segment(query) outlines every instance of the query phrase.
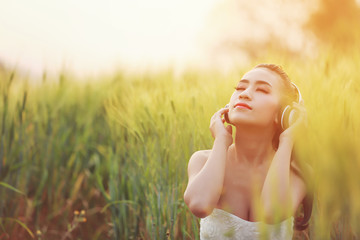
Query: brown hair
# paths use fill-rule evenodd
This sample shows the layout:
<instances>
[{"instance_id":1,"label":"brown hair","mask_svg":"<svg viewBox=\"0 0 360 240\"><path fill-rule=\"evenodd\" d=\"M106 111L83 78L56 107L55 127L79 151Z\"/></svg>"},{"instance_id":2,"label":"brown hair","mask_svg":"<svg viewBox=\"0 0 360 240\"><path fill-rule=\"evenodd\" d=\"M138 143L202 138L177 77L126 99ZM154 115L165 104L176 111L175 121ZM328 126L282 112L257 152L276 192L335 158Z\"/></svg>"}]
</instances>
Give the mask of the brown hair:
<instances>
[{"instance_id":1,"label":"brown hair","mask_svg":"<svg viewBox=\"0 0 360 240\"><path fill-rule=\"evenodd\" d=\"M296 217L294 221L294 229L301 231L307 228L308 226L312 211L313 201L313 193L310 191L309 180L306 176L310 176L310 169L306 168L299 169L299 168L294 162L296 161L291 161L291 167L293 171L303 179L307 187L307 193L302 201L303 213L303 217ZM297 95L295 87L293 86L289 77L286 73L280 66L273 64L268 64L264 63L256 66L253 68L265 68L279 75L282 80L284 88L284 94L282 97L281 104L282 106L279 112L279 120L282 112L286 106L290 104L297 99ZM279 137L282 131L283 131L280 125L279 125L275 133L273 140L273 145L276 150L278 147L279 141ZM293 150L291 158L295 158L294 152Z\"/></svg>"}]
</instances>

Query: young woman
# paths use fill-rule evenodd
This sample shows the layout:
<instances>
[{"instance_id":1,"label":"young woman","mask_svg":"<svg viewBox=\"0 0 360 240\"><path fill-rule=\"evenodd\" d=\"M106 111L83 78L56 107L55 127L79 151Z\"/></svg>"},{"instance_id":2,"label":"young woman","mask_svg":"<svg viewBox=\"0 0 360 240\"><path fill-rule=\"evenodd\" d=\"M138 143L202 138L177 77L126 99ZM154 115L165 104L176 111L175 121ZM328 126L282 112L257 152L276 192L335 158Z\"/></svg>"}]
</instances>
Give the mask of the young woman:
<instances>
[{"instance_id":1,"label":"young woman","mask_svg":"<svg viewBox=\"0 0 360 240\"><path fill-rule=\"evenodd\" d=\"M301 129L306 114L299 91L286 74L279 66L272 64L260 64L245 74L238 83L227 107L221 109L212 116L210 123L210 130L214 138L213 149L198 151L191 156L188 166L188 184L184 195L184 199L190 210L195 216L202 218L200 222L200 239L292 239L293 227L300 230L306 228L311 212L312 200L307 193L307 186L304 178L292 153L294 142L293 136L295 131ZM302 202L304 206L304 216L300 221L294 220L294 215ZM232 126L235 128L235 137L232 136ZM225 121L231 125L224 126Z\"/></svg>"}]
</instances>

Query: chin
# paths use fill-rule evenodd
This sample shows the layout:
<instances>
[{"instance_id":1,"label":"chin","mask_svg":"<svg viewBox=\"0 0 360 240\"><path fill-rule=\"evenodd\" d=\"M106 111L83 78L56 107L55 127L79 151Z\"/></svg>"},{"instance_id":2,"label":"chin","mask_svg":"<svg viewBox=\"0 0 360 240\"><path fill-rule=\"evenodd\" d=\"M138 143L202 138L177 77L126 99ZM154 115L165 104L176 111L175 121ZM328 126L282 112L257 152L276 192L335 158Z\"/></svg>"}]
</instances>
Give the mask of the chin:
<instances>
[{"instance_id":1,"label":"chin","mask_svg":"<svg viewBox=\"0 0 360 240\"><path fill-rule=\"evenodd\" d=\"M237 118L235 119L229 119L232 125L237 126L253 126L257 124L254 124L254 121L247 119L243 119Z\"/></svg>"},{"instance_id":2,"label":"chin","mask_svg":"<svg viewBox=\"0 0 360 240\"><path fill-rule=\"evenodd\" d=\"M259 122L252 119L234 118L236 119L229 119L232 125L234 125L236 127L250 127L265 128L273 126L270 124L269 126L269 122L265 122L263 121Z\"/></svg>"}]
</instances>

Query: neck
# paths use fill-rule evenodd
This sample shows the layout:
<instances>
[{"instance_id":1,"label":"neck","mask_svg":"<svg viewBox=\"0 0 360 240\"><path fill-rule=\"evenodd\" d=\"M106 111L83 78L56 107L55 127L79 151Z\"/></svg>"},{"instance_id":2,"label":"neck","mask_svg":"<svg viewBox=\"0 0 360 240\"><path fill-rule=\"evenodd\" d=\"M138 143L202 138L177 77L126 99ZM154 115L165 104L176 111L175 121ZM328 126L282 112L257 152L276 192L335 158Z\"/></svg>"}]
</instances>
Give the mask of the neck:
<instances>
[{"instance_id":1,"label":"neck","mask_svg":"<svg viewBox=\"0 0 360 240\"><path fill-rule=\"evenodd\" d=\"M240 161L254 166L258 166L270 161L274 155L275 151L273 148L272 142L274 131L271 127L262 128L258 127L240 126L236 126L235 145L235 160L240 162Z\"/></svg>"}]
</instances>

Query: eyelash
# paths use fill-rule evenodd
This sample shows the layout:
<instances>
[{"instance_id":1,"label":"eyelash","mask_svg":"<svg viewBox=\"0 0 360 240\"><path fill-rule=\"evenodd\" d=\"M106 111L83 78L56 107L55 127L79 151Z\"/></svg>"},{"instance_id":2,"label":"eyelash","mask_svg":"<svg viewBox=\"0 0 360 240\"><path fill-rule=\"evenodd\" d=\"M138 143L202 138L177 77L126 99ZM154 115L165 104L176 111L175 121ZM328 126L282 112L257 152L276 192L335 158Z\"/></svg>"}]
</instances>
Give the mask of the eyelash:
<instances>
[{"instance_id":1,"label":"eyelash","mask_svg":"<svg viewBox=\"0 0 360 240\"><path fill-rule=\"evenodd\" d=\"M234 87L235 90L244 90L246 88L242 87Z\"/></svg>"},{"instance_id":2,"label":"eyelash","mask_svg":"<svg viewBox=\"0 0 360 240\"><path fill-rule=\"evenodd\" d=\"M262 88L258 89L260 88L256 89L258 91L260 91L267 94L270 92L264 89L260 89ZM242 87L234 87L235 90L243 90L246 88Z\"/></svg>"},{"instance_id":3,"label":"eyelash","mask_svg":"<svg viewBox=\"0 0 360 240\"><path fill-rule=\"evenodd\" d=\"M266 93L270 93L266 90L262 89L256 89L262 92L268 94Z\"/></svg>"}]
</instances>

